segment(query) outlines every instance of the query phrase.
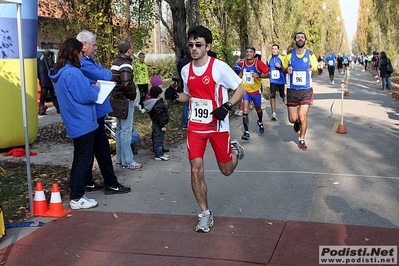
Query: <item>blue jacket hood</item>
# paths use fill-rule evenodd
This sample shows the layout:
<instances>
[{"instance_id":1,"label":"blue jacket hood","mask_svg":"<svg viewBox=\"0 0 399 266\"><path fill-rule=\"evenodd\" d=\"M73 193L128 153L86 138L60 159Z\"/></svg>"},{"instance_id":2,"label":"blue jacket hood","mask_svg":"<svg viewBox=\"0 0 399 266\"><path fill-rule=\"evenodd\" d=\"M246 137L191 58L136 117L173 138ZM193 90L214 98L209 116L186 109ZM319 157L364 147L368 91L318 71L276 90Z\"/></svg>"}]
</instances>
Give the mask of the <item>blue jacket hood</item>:
<instances>
[{"instance_id":1,"label":"blue jacket hood","mask_svg":"<svg viewBox=\"0 0 399 266\"><path fill-rule=\"evenodd\" d=\"M61 74L68 68L72 67L68 62L65 66L60 69L52 68L51 68L48 74L49 77L54 83L57 82Z\"/></svg>"}]
</instances>

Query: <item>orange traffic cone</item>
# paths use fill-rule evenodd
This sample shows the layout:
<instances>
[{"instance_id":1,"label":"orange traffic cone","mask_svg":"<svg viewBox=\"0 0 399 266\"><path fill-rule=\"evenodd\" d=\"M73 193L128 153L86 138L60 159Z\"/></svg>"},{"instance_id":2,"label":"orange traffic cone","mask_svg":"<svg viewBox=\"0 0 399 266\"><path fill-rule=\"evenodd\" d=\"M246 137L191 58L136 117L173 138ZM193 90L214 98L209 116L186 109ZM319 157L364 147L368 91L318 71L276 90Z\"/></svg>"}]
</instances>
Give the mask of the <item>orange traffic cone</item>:
<instances>
[{"instance_id":1,"label":"orange traffic cone","mask_svg":"<svg viewBox=\"0 0 399 266\"><path fill-rule=\"evenodd\" d=\"M51 217L58 218L62 217L71 212L71 210L65 210L62 203L59 188L57 183L52 184L52 190L50 203L50 207L48 211L41 216L47 217Z\"/></svg>"},{"instance_id":2,"label":"orange traffic cone","mask_svg":"<svg viewBox=\"0 0 399 266\"><path fill-rule=\"evenodd\" d=\"M48 207L47 203L43 189L42 183L41 182L37 182L39 183L36 183L36 188L34 196L33 205L33 215L36 216L40 216L44 214L44 213L48 211Z\"/></svg>"}]
</instances>

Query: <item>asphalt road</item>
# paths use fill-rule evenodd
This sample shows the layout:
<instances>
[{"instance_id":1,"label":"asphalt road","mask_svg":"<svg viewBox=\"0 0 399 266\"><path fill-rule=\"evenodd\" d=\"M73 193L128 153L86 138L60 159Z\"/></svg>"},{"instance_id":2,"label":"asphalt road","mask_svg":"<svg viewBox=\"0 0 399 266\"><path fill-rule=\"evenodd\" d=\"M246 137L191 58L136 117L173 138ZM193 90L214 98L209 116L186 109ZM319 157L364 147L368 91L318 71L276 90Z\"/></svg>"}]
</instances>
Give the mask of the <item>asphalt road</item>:
<instances>
[{"instance_id":1,"label":"asphalt road","mask_svg":"<svg viewBox=\"0 0 399 266\"><path fill-rule=\"evenodd\" d=\"M399 150L398 103L387 94L382 92L374 82L373 76L367 72L362 72L360 67L356 67L351 73L351 79L349 85L349 94L342 103L340 91L341 77L336 76L336 85L329 84L327 70L321 76L314 79L315 101L310 110L308 121L309 125L306 140L309 150L303 151L297 147L298 135L288 121L285 107L280 99L277 100L277 121L270 121L270 106L265 104L265 135L258 135L255 112L251 111L250 122L251 140L242 143L246 150L245 158L240 162L233 175L226 177L219 172L212 149L208 146L205 157L205 175L208 188L208 196L209 206L215 216L230 216L287 220L311 221L399 228L399 171L398 166ZM100 206L92 211L113 211L168 214L195 215L199 210L190 186L190 169L185 144L171 149L171 160L167 162L157 162L144 152L136 156L136 160L144 164L143 171L117 170L120 181L133 187L129 195L116 195L109 197L100 192L93 192L89 197L95 198ZM234 117L231 124L232 137L240 139L242 132L242 118ZM343 121L348 134L336 134L338 125L341 124L341 104L343 104Z\"/></svg>"}]
</instances>

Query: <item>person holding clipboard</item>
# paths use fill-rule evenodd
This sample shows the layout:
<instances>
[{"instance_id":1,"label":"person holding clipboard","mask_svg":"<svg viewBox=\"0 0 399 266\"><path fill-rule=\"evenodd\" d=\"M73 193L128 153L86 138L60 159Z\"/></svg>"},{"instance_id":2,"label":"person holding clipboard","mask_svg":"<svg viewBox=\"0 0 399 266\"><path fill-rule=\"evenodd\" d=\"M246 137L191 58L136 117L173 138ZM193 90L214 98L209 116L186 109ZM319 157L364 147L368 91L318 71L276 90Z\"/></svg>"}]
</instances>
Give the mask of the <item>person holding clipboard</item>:
<instances>
[{"instance_id":1,"label":"person holding clipboard","mask_svg":"<svg viewBox=\"0 0 399 266\"><path fill-rule=\"evenodd\" d=\"M91 163L94 144L95 132L98 128L96 109L96 102L100 90L99 83L92 85L89 80L85 77L80 70L80 60L83 55L82 43L73 38L69 38L60 46L59 58L55 67L50 70L49 77L53 81L55 90L57 94L61 116L65 126L68 137L73 140L74 147L73 160L70 175L70 200L69 204L71 209L88 209L98 206L97 200L86 198L84 183L86 177L91 170Z\"/></svg>"},{"instance_id":2,"label":"person holding clipboard","mask_svg":"<svg viewBox=\"0 0 399 266\"><path fill-rule=\"evenodd\" d=\"M106 134L104 125L105 123L104 119L107 113L113 112L112 111L109 98L108 96L102 104L97 104L96 108L98 128L96 129L94 139L94 157L92 155L91 167L93 164L95 155L102 175L104 179L104 186L94 182L93 178L92 171L86 176L85 185L87 191L100 190L104 189L106 194L115 194L128 193L132 189L119 183L113 169L111 155L111 151L109 145L108 138ZM81 70L84 76L88 78L91 84L95 84L99 80L110 81L112 77L112 71L104 68L92 57L97 51L96 35L89 31L83 30L77 35L76 39L80 41L83 45L82 50L84 53L81 59Z\"/></svg>"}]
</instances>

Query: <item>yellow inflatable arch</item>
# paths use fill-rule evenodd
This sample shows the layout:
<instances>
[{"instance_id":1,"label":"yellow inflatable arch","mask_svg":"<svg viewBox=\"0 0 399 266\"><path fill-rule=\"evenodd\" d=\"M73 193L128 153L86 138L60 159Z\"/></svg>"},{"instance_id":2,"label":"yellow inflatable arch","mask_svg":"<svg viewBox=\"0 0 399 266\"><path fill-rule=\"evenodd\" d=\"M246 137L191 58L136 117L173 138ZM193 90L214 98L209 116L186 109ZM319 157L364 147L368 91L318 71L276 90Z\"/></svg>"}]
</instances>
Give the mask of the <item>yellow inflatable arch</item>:
<instances>
[{"instance_id":1,"label":"yellow inflatable arch","mask_svg":"<svg viewBox=\"0 0 399 266\"><path fill-rule=\"evenodd\" d=\"M19 55L18 30L16 11L16 5L8 4L19 0L0 0L0 38L2 41L0 44L0 149L25 145L25 135L22 94L21 71ZM29 143L32 143L37 138L38 128L37 85L37 25L37 0L22 0L22 43L24 59L25 72L26 104L28 133Z\"/></svg>"}]
</instances>

